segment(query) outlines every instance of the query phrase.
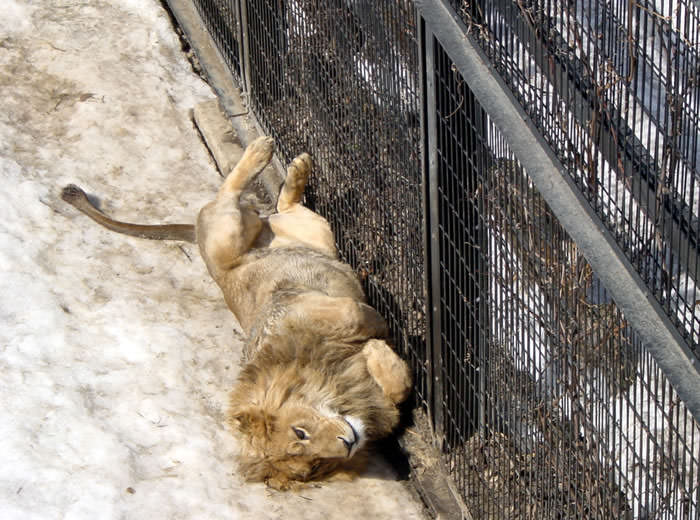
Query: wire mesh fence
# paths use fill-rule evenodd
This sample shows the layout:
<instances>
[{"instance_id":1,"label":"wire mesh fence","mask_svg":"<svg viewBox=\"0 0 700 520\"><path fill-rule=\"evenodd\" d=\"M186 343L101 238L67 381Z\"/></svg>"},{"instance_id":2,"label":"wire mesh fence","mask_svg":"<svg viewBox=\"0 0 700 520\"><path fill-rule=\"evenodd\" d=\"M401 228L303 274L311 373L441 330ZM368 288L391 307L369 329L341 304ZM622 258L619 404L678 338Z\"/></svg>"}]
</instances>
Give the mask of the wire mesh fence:
<instances>
[{"instance_id":1,"label":"wire mesh fence","mask_svg":"<svg viewBox=\"0 0 700 520\"><path fill-rule=\"evenodd\" d=\"M441 424L447 463L472 514L477 518L696 518L699 514L700 430L634 332L573 241L567 235L509 149L507 143L482 110L443 49L434 42L437 101L437 202L439 212L437 243L440 253L440 334Z\"/></svg>"},{"instance_id":2,"label":"wire mesh fence","mask_svg":"<svg viewBox=\"0 0 700 520\"><path fill-rule=\"evenodd\" d=\"M288 160L303 149L312 152L316 171L307 190L306 203L331 220L342 256L358 271L371 301L388 319L399 350L411 359L416 372L416 396L427 403L427 368L425 364L425 308L422 223L421 135L417 83L418 52L415 37L415 14L409 2L393 2L378 6L370 2L351 8L343 1L300 0L292 2L248 0L251 76L250 101L261 124L277 140L282 156Z\"/></svg>"},{"instance_id":3,"label":"wire mesh fence","mask_svg":"<svg viewBox=\"0 0 700 520\"><path fill-rule=\"evenodd\" d=\"M214 40L229 69L240 84L242 83L242 68L241 57L243 53L242 47L243 43L240 5L238 0L198 0L194 3L209 32Z\"/></svg>"},{"instance_id":4,"label":"wire mesh fence","mask_svg":"<svg viewBox=\"0 0 700 520\"><path fill-rule=\"evenodd\" d=\"M698 231L700 147L700 7L695 0L592 0L557 2L534 0L513 2L509 0L483 1L450 0L501 75L610 231L694 352L699 357L700 313L696 309L698 299Z\"/></svg>"},{"instance_id":5,"label":"wire mesh fence","mask_svg":"<svg viewBox=\"0 0 700 520\"><path fill-rule=\"evenodd\" d=\"M342 255L357 271L374 306L388 319L398 350L414 369L416 404L428 411L445 464L473 518L700 518L700 428L610 294L543 199L505 139L437 39L440 27L427 28L410 0L193 0L264 130L275 137L283 160L309 150L316 165L305 203L330 220ZM698 10L695 2L511 1L467 2L452 0L451 5L544 137L696 354L700 323L695 311L698 126Z\"/></svg>"}]
</instances>

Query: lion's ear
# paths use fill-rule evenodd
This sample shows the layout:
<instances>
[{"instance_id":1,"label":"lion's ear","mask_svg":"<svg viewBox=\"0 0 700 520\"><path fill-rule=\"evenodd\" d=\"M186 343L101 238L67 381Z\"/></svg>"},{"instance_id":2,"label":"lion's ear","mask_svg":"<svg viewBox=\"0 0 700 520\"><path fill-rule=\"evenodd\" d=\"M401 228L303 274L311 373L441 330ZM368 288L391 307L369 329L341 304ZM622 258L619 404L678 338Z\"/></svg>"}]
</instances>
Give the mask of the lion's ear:
<instances>
[{"instance_id":1,"label":"lion's ear","mask_svg":"<svg viewBox=\"0 0 700 520\"><path fill-rule=\"evenodd\" d=\"M275 417L256 407L246 407L231 411L231 417L232 421L239 431L246 435L259 438L265 438L269 439L273 431Z\"/></svg>"}]
</instances>

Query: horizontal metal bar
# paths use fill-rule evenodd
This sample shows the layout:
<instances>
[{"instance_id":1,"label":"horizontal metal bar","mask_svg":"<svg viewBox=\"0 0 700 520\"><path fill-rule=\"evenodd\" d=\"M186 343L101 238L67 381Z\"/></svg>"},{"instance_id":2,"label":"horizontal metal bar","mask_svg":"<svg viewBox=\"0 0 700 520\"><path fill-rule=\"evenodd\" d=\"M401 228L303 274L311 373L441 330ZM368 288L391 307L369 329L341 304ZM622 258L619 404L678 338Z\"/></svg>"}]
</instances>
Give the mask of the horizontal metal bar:
<instances>
[{"instance_id":1,"label":"horizontal metal bar","mask_svg":"<svg viewBox=\"0 0 700 520\"><path fill-rule=\"evenodd\" d=\"M476 43L467 35L467 29L451 8L441 0L415 0L420 13L445 50L481 105L509 143L511 149L525 169L553 212L583 253L590 265L613 296L617 305L642 339L646 348L651 354L695 419L700 422L700 363L687 347L677 331L585 199L580 193L557 159Z\"/></svg>"}]
</instances>

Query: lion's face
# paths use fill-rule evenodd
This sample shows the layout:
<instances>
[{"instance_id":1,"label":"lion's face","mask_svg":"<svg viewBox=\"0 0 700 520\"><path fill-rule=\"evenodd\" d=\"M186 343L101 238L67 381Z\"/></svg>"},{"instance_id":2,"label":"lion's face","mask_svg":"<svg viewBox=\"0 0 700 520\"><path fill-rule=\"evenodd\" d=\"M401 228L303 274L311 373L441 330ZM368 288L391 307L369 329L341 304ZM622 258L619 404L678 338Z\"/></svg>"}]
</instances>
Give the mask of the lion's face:
<instances>
[{"instance_id":1,"label":"lion's face","mask_svg":"<svg viewBox=\"0 0 700 520\"><path fill-rule=\"evenodd\" d=\"M299 402L287 402L273 413L266 413L261 409L252 406L234 413L232 417L249 448L241 459L243 471L249 479L266 481L270 486L283 489L289 488L290 481L304 482L323 479L347 464L365 444L364 426L361 420L348 416L342 416L324 408L318 408Z\"/></svg>"}]
</instances>

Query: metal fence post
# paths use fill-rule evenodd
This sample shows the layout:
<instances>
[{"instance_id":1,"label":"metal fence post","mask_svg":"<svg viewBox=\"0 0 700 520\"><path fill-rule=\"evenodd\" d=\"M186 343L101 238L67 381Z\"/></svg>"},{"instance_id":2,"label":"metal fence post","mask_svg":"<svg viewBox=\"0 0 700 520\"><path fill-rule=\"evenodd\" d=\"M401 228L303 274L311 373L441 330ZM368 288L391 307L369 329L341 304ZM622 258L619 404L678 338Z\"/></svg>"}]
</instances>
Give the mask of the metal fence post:
<instances>
[{"instance_id":1,"label":"metal fence post","mask_svg":"<svg viewBox=\"0 0 700 520\"><path fill-rule=\"evenodd\" d=\"M424 76L424 100L423 107L425 155L424 162L428 164L424 176L424 193L427 198L425 215L426 219L426 271L429 324L429 336L428 340L430 371L430 392L431 414L436 435L440 442L444 442L444 433L443 400L444 392L442 379L443 363L441 331L440 292L440 274L438 224L439 220L437 182L438 170L437 147L437 125L435 107L436 102L434 58L434 34L423 25L421 46L424 51L424 67L421 72Z\"/></svg>"},{"instance_id":2,"label":"metal fence post","mask_svg":"<svg viewBox=\"0 0 700 520\"><path fill-rule=\"evenodd\" d=\"M242 89L246 94L248 98L248 103L250 103L251 88L250 65L250 52L249 47L250 43L248 17L247 0L238 0L239 12L240 12L241 40L241 74L240 76L243 82Z\"/></svg>"}]
</instances>

